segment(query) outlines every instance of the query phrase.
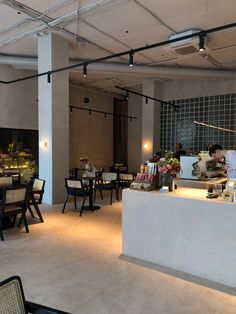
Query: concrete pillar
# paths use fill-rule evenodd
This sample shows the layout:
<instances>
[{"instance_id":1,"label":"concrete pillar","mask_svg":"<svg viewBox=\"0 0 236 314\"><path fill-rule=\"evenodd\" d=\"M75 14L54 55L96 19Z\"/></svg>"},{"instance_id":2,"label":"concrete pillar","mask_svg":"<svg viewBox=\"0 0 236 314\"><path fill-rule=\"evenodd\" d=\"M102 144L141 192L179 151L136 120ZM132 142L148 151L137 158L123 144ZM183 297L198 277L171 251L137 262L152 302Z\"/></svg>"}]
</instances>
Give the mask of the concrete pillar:
<instances>
[{"instance_id":1,"label":"concrete pillar","mask_svg":"<svg viewBox=\"0 0 236 314\"><path fill-rule=\"evenodd\" d=\"M144 96L142 99L142 134L141 155L141 159L142 163L148 160L152 157L154 152L158 151L160 148L160 103L149 99L147 104ZM157 82L153 81L145 81L143 87L142 94L155 98L161 98L157 96L160 94L160 88Z\"/></svg>"},{"instance_id":2,"label":"concrete pillar","mask_svg":"<svg viewBox=\"0 0 236 314\"><path fill-rule=\"evenodd\" d=\"M51 75L51 83L48 82L47 76L38 77L38 95L39 137L39 142L45 142L46 146L39 148L39 178L46 180L44 197L43 202L50 204L62 202L65 194L64 185L64 179L69 173L69 82L68 71L63 71ZM53 34L38 37L38 71L39 73L63 67L68 65L68 43L63 39Z\"/></svg>"}]
</instances>

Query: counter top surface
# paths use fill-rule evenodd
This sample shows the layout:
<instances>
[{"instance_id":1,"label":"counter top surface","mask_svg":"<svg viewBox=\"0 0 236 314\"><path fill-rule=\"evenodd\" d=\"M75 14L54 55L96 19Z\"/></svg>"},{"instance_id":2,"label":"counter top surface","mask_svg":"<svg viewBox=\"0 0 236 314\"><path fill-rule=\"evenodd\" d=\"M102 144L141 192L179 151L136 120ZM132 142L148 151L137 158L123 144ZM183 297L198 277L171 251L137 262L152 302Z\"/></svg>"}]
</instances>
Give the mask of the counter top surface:
<instances>
[{"instance_id":1,"label":"counter top surface","mask_svg":"<svg viewBox=\"0 0 236 314\"><path fill-rule=\"evenodd\" d=\"M183 187L179 187L178 189L172 192L160 192L159 190L149 191L149 192L133 190L128 189L127 191L129 191L133 193L142 193L148 195L155 195L160 197L177 198L184 198L188 199L199 200L214 203L212 202L218 203L222 203L231 205L236 206L236 203L224 201L221 197L210 199L206 198L207 194L207 190L205 189L200 189Z\"/></svg>"}]
</instances>

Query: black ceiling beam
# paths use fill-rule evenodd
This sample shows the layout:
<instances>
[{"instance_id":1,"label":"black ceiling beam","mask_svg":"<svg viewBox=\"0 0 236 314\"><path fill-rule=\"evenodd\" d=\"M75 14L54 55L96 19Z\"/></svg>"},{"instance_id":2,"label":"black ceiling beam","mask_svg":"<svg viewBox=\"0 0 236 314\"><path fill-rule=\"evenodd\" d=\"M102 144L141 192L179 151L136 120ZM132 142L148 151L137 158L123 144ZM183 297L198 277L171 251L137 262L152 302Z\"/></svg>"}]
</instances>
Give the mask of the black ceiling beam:
<instances>
[{"instance_id":1,"label":"black ceiling beam","mask_svg":"<svg viewBox=\"0 0 236 314\"><path fill-rule=\"evenodd\" d=\"M125 91L129 93L130 93L143 97L147 99L150 99L154 101L160 102L162 104L169 105L175 108L175 109L180 108L181 108L181 106L174 104L170 102L164 101L160 99L156 98L140 93L134 91L129 89L118 86L115 86L115 88Z\"/></svg>"},{"instance_id":2,"label":"black ceiling beam","mask_svg":"<svg viewBox=\"0 0 236 314\"><path fill-rule=\"evenodd\" d=\"M71 105L69 107L71 112L73 109L77 109L87 111L90 113L92 112L104 114L105 117L109 115L112 116L116 116L120 118L120 117L132 119L138 119L138 117L134 116L125 115L121 114L117 114L110 112L102 111L89 108L80 107Z\"/></svg>"},{"instance_id":3,"label":"black ceiling beam","mask_svg":"<svg viewBox=\"0 0 236 314\"><path fill-rule=\"evenodd\" d=\"M9 81L0 81L0 83L7 84L9 84L26 80L39 77L41 76L48 75L49 72L51 74L83 66L84 65L88 65L97 62L101 62L107 60L108 60L130 54L131 53L133 54L137 52L143 51L170 44L176 42L195 37L198 37L212 33L236 27L236 23L232 23L230 24L224 25L206 30L204 31L200 31L193 34L187 35L169 40L168 40L153 44L144 46L137 48L114 54L96 59L92 60L88 60L84 62L78 63L64 67L52 70L45 72L39 73L38 74L24 77Z\"/></svg>"}]
</instances>

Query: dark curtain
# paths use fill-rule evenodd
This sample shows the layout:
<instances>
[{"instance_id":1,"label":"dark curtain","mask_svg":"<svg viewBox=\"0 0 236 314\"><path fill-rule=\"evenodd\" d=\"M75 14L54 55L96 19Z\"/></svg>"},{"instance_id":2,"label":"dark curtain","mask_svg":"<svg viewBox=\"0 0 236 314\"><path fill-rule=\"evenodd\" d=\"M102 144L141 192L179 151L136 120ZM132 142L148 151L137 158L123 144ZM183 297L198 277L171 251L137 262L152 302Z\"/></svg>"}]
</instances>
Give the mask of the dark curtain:
<instances>
[{"instance_id":1,"label":"dark curtain","mask_svg":"<svg viewBox=\"0 0 236 314\"><path fill-rule=\"evenodd\" d=\"M128 118L122 117L122 115L128 115L128 101L126 100L121 100L116 98L114 99L113 110L114 115L113 126L113 156L114 164L117 163L122 163L126 165L127 165L127 159L128 132Z\"/></svg>"}]
</instances>

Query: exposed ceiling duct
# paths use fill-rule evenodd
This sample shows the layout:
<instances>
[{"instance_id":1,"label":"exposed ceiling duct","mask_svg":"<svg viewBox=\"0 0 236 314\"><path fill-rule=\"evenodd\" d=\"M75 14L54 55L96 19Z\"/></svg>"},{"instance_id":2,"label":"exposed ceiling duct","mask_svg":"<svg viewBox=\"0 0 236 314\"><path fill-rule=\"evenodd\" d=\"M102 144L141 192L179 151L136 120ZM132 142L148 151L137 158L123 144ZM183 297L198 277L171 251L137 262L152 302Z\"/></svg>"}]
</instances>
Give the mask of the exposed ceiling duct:
<instances>
[{"instance_id":1,"label":"exposed ceiling duct","mask_svg":"<svg viewBox=\"0 0 236 314\"><path fill-rule=\"evenodd\" d=\"M164 67L153 67L147 66L137 65L131 68L127 65L115 63L95 63L97 62L89 64L88 69L88 73L108 73L119 74L124 73L127 75L133 75L135 74L146 75L150 77L157 78L166 77L187 79L188 78L197 79L201 78L218 79L236 79L236 73L228 71L209 70L199 69L182 68ZM37 71L37 58L32 57L28 57L10 56L0 55L0 64L11 65L24 69L28 69ZM81 71L81 67L74 68L70 71ZM70 60L70 65L74 64L74 60Z\"/></svg>"}]
</instances>

